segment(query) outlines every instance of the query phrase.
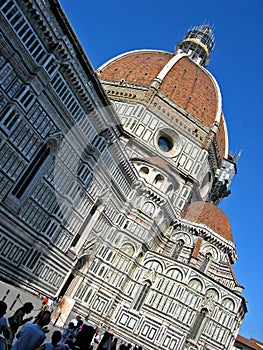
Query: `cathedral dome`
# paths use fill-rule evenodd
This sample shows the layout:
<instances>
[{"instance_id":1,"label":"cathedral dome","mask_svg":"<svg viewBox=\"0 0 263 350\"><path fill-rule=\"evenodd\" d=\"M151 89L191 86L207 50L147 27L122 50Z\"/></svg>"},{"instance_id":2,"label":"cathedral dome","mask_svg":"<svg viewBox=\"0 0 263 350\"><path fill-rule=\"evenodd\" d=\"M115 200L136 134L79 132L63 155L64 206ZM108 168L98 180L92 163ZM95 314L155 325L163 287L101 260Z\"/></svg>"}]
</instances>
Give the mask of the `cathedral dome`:
<instances>
[{"instance_id":1,"label":"cathedral dome","mask_svg":"<svg viewBox=\"0 0 263 350\"><path fill-rule=\"evenodd\" d=\"M216 136L218 142L220 138L219 150L221 159L226 156L227 148L227 132L222 111L220 90L215 79L207 70L197 63L185 53L176 53L174 54L162 51L152 50L137 50L120 55L107 62L98 70L99 78L103 81L146 89L147 90L151 87L158 90L159 95L174 102L188 114L208 130L213 129L216 124Z\"/></svg>"},{"instance_id":2,"label":"cathedral dome","mask_svg":"<svg viewBox=\"0 0 263 350\"><path fill-rule=\"evenodd\" d=\"M233 242L232 232L230 224L228 219L225 213L211 202L195 201L197 202L193 202L187 206L182 216L185 219L196 223L203 224L207 226L220 235L224 238L232 242Z\"/></svg>"},{"instance_id":3,"label":"cathedral dome","mask_svg":"<svg viewBox=\"0 0 263 350\"><path fill-rule=\"evenodd\" d=\"M149 88L153 84L155 79L161 80L159 91L201 122L208 127L212 126L217 117L218 109L221 115L221 100L218 95L217 86L214 80L207 70L198 65L185 55L178 55L176 62L172 62L176 55L167 52L157 51L142 50L127 53L117 57L104 65L99 71L99 75L100 79L126 83Z\"/></svg>"}]
</instances>

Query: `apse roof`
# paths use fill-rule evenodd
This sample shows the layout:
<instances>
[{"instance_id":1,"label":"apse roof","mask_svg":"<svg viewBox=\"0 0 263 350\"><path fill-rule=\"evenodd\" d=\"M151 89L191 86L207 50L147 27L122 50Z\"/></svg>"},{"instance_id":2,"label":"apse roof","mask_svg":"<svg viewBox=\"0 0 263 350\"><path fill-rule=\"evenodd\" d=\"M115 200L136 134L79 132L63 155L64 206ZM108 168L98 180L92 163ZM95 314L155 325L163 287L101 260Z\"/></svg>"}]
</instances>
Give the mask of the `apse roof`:
<instances>
[{"instance_id":1,"label":"apse roof","mask_svg":"<svg viewBox=\"0 0 263 350\"><path fill-rule=\"evenodd\" d=\"M186 220L205 225L212 229L215 232L219 234L224 238L232 242L233 242L233 238L230 223L225 213L219 208L211 202L196 201L189 204L186 208L182 216Z\"/></svg>"}]
</instances>

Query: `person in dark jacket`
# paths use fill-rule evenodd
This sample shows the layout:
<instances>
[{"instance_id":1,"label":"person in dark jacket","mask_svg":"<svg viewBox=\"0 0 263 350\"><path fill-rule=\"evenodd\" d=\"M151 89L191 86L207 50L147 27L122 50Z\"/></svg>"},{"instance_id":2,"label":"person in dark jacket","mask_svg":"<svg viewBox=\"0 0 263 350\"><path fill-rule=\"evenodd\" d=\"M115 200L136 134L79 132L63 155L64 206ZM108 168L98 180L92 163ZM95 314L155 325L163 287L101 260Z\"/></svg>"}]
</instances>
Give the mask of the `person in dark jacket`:
<instances>
[{"instance_id":1,"label":"person in dark jacket","mask_svg":"<svg viewBox=\"0 0 263 350\"><path fill-rule=\"evenodd\" d=\"M111 342L112 342L113 334L111 332L107 331L104 334L102 339L99 344L97 348L97 350L110 350Z\"/></svg>"},{"instance_id":2,"label":"person in dark jacket","mask_svg":"<svg viewBox=\"0 0 263 350\"><path fill-rule=\"evenodd\" d=\"M83 323L82 328L76 335L74 345L76 349L83 350L89 350L91 342L95 333L95 329L93 327Z\"/></svg>"},{"instance_id":3,"label":"person in dark jacket","mask_svg":"<svg viewBox=\"0 0 263 350\"><path fill-rule=\"evenodd\" d=\"M111 343L110 349L112 350L116 350L118 339L119 338L114 338L112 342Z\"/></svg>"},{"instance_id":4,"label":"person in dark jacket","mask_svg":"<svg viewBox=\"0 0 263 350\"><path fill-rule=\"evenodd\" d=\"M0 301L0 349L5 349L6 347L6 340L10 338L10 333L8 329L8 326L6 318L4 316L6 312L7 308L7 304L3 301Z\"/></svg>"}]
</instances>

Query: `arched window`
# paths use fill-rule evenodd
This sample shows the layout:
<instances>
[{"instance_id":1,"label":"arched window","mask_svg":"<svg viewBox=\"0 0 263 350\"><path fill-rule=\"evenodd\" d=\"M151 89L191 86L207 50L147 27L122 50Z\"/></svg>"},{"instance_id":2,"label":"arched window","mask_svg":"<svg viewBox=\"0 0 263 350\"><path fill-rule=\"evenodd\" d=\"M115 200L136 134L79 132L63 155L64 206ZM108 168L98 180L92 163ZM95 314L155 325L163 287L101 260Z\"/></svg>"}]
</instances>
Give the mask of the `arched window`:
<instances>
[{"instance_id":1,"label":"arched window","mask_svg":"<svg viewBox=\"0 0 263 350\"><path fill-rule=\"evenodd\" d=\"M121 248L121 251L125 252L127 255L132 256L134 255L135 251L134 247L130 244L125 243Z\"/></svg>"},{"instance_id":2,"label":"arched window","mask_svg":"<svg viewBox=\"0 0 263 350\"><path fill-rule=\"evenodd\" d=\"M224 308L230 311L233 311L235 307L234 301L229 298L227 298L223 300L222 305Z\"/></svg>"},{"instance_id":3,"label":"arched window","mask_svg":"<svg viewBox=\"0 0 263 350\"><path fill-rule=\"evenodd\" d=\"M171 269L167 272L167 276L170 277L175 280L179 282L180 280L181 282L183 278L182 277L182 273L177 269Z\"/></svg>"},{"instance_id":4,"label":"arched window","mask_svg":"<svg viewBox=\"0 0 263 350\"><path fill-rule=\"evenodd\" d=\"M111 261L113 256L113 252L111 251L107 254L106 259L106 261Z\"/></svg>"},{"instance_id":5,"label":"arched window","mask_svg":"<svg viewBox=\"0 0 263 350\"><path fill-rule=\"evenodd\" d=\"M156 176L153 182L153 184L154 186L160 189L163 183L164 179L164 177L160 174L156 175Z\"/></svg>"},{"instance_id":6,"label":"arched window","mask_svg":"<svg viewBox=\"0 0 263 350\"><path fill-rule=\"evenodd\" d=\"M206 297L216 302L219 300L219 293L214 289L209 289L208 291L207 289L206 296Z\"/></svg>"},{"instance_id":7,"label":"arched window","mask_svg":"<svg viewBox=\"0 0 263 350\"><path fill-rule=\"evenodd\" d=\"M88 164L84 162L80 161L80 163L78 167L77 174L78 178L88 187L92 183L93 177L92 171L89 164Z\"/></svg>"},{"instance_id":8,"label":"arched window","mask_svg":"<svg viewBox=\"0 0 263 350\"><path fill-rule=\"evenodd\" d=\"M19 115L17 111L15 110L14 106L7 106L6 108L0 116L0 128L2 128L8 133L10 133L16 126L19 122Z\"/></svg>"},{"instance_id":9,"label":"arched window","mask_svg":"<svg viewBox=\"0 0 263 350\"><path fill-rule=\"evenodd\" d=\"M154 260L149 260L151 261L147 261L144 266L149 269L151 270L155 270L155 271L160 273L164 270L163 269L161 265L158 261Z\"/></svg>"},{"instance_id":10,"label":"arched window","mask_svg":"<svg viewBox=\"0 0 263 350\"><path fill-rule=\"evenodd\" d=\"M194 323L192 328L189 334L189 338L194 340L197 339L198 335L202 332L205 322L206 316L208 314L208 310L204 308L203 308L197 316Z\"/></svg>"},{"instance_id":11,"label":"arched window","mask_svg":"<svg viewBox=\"0 0 263 350\"><path fill-rule=\"evenodd\" d=\"M105 273L105 268L106 267L102 266L99 271L98 274L98 276L102 276L102 278Z\"/></svg>"},{"instance_id":12,"label":"arched window","mask_svg":"<svg viewBox=\"0 0 263 350\"><path fill-rule=\"evenodd\" d=\"M103 136L99 135L96 135L93 140L92 142L92 146L97 149L100 153L102 153L106 147L107 143L107 139Z\"/></svg>"},{"instance_id":13,"label":"arched window","mask_svg":"<svg viewBox=\"0 0 263 350\"><path fill-rule=\"evenodd\" d=\"M155 207L153 203L149 202L145 202L142 207L142 211L146 214L150 216L152 216L153 215L155 211Z\"/></svg>"},{"instance_id":14,"label":"arched window","mask_svg":"<svg viewBox=\"0 0 263 350\"><path fill-rule=\"evenodd\" d=\"M196 279L192 279L189 283L188 286L194 290L198 292L201 292L202 290L202 285L200 281Z\"/></svg>"},{"instance_id":15,"label":"arched window","mask_svg":"<svg viewBox=\"0 0 263 350\"><path fill-rule=\"evenodd\" d=\"M142 306L150 289L151 285L152 284L148 281L144 283L139 295L138 295L137 299L134 304L134 309L138 311Z\"/></svg>"},{"instance_id":16,"label":"arched window","mask_svg":"<svg viewBox=\"0 0 263 350\"><path fill-rule=\"evenodd\" d=\"M92 293L92 289L90 288L85 296L84 301L84 302L88 302L88 301L90 298Z\"/></svg>"},{"instance_id":17,"label":"arched window","mask_svg":"<svg viewBox=\"0 0 263 350\"><path fill-rule=\"evenodd\" d=\"M142 167L141 167L139 171L139 175L142 177L146 177L149 173L149 168L144 166Z\"/></svg>"}]
</instances>

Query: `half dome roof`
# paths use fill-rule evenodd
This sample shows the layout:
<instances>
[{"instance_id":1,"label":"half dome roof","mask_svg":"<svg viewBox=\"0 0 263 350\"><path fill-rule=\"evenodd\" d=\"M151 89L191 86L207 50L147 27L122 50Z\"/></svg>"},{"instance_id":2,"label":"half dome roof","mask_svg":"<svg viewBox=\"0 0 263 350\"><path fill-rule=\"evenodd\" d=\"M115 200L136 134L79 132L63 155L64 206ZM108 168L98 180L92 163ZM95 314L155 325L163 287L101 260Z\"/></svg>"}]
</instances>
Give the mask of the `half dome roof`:
<instances>
[{"instance_id":1,"label":"half dome roof","mask_svg":"<svg viewBox=\"0 0 263 350\"><path fill-rule=\"evenodd\" d=\"M225 213L215 205L211 202L196 201L189 204L186 208L181 218L197 223L206 225L210 228L215 232L219 234L224 238L232 242L233 242L233 238L230 223Z\"/></svg>"}]
</instances>

